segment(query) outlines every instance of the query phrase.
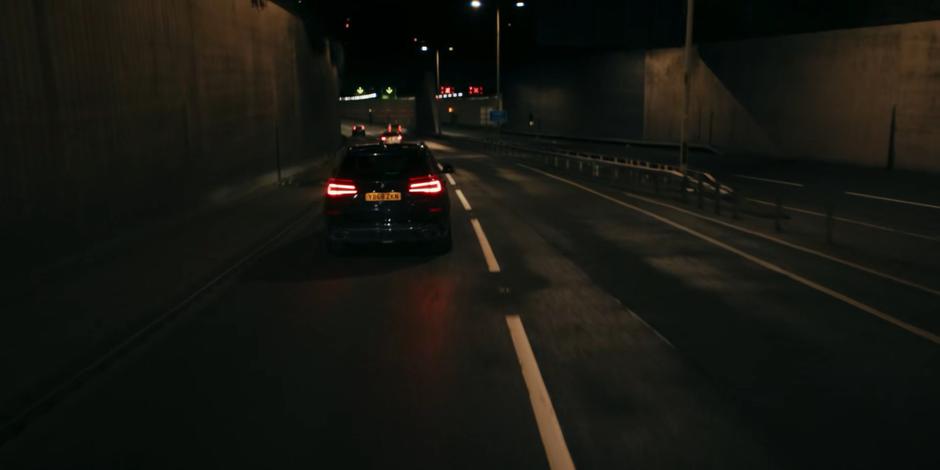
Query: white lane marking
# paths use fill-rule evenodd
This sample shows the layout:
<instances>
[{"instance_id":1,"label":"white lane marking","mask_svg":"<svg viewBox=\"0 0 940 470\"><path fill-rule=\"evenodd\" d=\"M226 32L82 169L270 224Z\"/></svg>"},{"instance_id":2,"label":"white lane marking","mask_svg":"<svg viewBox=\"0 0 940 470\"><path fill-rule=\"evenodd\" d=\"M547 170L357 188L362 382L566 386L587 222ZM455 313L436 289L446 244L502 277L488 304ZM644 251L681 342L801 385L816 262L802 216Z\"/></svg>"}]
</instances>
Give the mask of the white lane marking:
<instances>
[{"instance_id":1,"label":"white lane marking","mask_svg":"<svg viewBox=\"0 0 940 470\"><path fill-rule=\"evenodd\" d=\"M659 215L574 182L526 165L516 163L518 165L578 188L626 208L636 211L737 255L760 266L789 278L797 282L843 302L902 329L936 344L940 344L940 336L900 320L877 309L799 275L782 268L777 265L747 253L706 235ZM771 239L758 233L754 231L755 235ZM731 225L732 228L747 230ZM804 249L796 245L791 245L795 248Z\"/></svg>"},{"instance_id":2,"label":"white lane marking","mask_svg":"<svg viewBox=\"0 0 940 470\"><path fill-rule=\"evenodd\" d=\"M551 470L575 469L552 403L519 315L507 315L506 321L527 389L539 432L548 461Z\"/></svg>"},{"instance_id":3,"label":"white lane marking","mask_svg":"<svg viewBox=\"0 0 940 470\"><path fill-rule=\"evenodd\" d=\"M500 271L500 267L497 261L491 246L477 218L471 218L471 222L487 264L489 272L495 273Z\"/></svg>"},{"instance_id":4,"label":"white lane marking","mask_svg":"<svg viewBox=\"0 0 940 470\"><path fill-rule=\"evenodd\" d=\"M425 145L432 150L436 151L457 152L454 148L438 142L432 141L425 141Z\"/></svg>"},{"instance_id":5,"label":"white lane marking","mask_svg":"<svg viewBox=\"0 0 940 470\"><path fill-rule=\"evenodd\" d=\"M935 237L879 225L836 216L832 218L837 221L866 227L923 239L933 241L940 241L940 237ZM795 212L822 217L826 217L826 214L785 205L782 208ZM752 198L745 198L748 200L760 204L768 206L775 206L775 203Z\"/></svg>"},{"instance_id":6,"label":"white lane marking","mask_svg":"<svg viewBox=\"0 0 940 470\"><path fill-rule=\"evenodd\" d=\"M888 280L940 297L940 290L935 289L901 278L831 255L799 245L753 230L716 219L676 206L633 194L624 192L626 196L652 204L672 209L697 218L708 221L760 238L809 254Z\"/></svg>"},{"instance_id":7,"label":"white lane marking","mask_svg":"<svg viewBox=\"0 0 940 470\"><path fill-rule=\"evenodd\" d=\"M880 196L854 192L849 191L845 191L845 194L852 196L871 199L903 204L934 209L940 209L940 205L937 205L919 202L911 201Z\"/></svg>"},{"instance_id":8,"label":"white lane marking","mask_svg":"<svg viewBox=\"0 0 940 470\"><path fill-rule=\"evenodd\" d=\"M450 185L455 186L457 184L454 178L451 174L447 173L449 174L445 174L445 176L447 179Z\"/></svg>"},{"instance_id":9,"label":"white lane marking","mask_svg":"<svg viewBox=\"0 0 940 470\"><path fill-rule=\"evenodd\" d=\"M804 185L800 183L792 182L788 181L765 178L758 177L738 174L733 175L739 178L771 183L791 186L798 187L804 187Z\"/></svg>"},{"instance_id":10,"label":"white lane marking","mask_svg":"<svg viewBox=\"0 0 940 470\"><path fill-rule=\"evenodd\" d=\"M456 194L463 207L466 211L471 211L472 209L468 201L461 190L460 189L456 189Z\"/></svg>"}]
</instances>

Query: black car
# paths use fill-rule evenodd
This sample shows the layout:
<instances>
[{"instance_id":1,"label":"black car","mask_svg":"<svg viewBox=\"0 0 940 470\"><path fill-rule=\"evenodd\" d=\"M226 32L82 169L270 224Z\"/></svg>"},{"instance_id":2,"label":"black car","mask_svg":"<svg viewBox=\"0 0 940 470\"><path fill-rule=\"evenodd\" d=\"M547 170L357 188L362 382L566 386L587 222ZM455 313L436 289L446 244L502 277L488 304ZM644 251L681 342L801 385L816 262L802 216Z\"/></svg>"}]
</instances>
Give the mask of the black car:
<instances>
[{"instance_id":1,"label":"black car","mask_svg":"<svg viewBox=\"0 0 940 470\"><path fill-rule=\"evenodd\" d=\"M379 139L381 143L388 144L399 144L403 142L404 136L402 132L398 131L385 131L380 135Z\"/></svg>"},{"instance_id":2,"label":"black car","mask_svg":"<svg viewBox=\"0 0 940 470\"><path fill-rule=\"evenodd\" d=\"M449 164L439 165L425 144L408 144L391 145L377 144L349 147L327 183L324 213L326 217L328 249L335 254L354 244L409 242L429 243L436 252L443 253L451 249L450 208L448 191L441 175L454 171Z\"/></svg>"},{"instance_id":3,"label":"black car","mask_svg":"<svg viewBox=\"0 0 940 470\"><path fill-rule=\"evenodd\" d=\"M366 136L366 129L365 125L361 124L354 124L352 127L351 136L355 137L359 136L364 137Z\"/></svg>"}]
</instances>

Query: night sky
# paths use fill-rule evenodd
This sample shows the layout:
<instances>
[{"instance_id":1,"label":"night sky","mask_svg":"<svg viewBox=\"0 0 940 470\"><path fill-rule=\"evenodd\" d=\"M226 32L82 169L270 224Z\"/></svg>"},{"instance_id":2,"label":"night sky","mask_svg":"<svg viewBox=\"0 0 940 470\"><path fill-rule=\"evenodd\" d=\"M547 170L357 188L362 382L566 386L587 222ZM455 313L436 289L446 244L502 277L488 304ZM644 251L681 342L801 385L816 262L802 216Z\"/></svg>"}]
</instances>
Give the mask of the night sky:
<instances>
[{"instance_id":1,"label":"night sky","mask_svg":"<svg viewBox=\"0 0 940 470\"><path fill-rule=\"evenodd\" d=\"M474 10L466 0L353 0L339 1L309 0L300 5L287 1L279 2L296 9L326 33L342 51L344 92L361 85L385 86L394 83L406 94L417 70L433 71L433 54L421 54L418 48L422 45L442 49L442 82L463 88L470 84L481 84L489 88L494 87L495 0L484 1L484 10ZM685 0L528 0L524 9L515 9L513 1L502 1L504 16L504 66L508 69L534 52L542 54L554 48L620 49L624 50L675 46L681 44L684 25ZM705 42L935 19L940 19L940 0L696 0L696 41ZM445 51L451 46L456 50L452 53Z\"/></svg>"}]
</instances>

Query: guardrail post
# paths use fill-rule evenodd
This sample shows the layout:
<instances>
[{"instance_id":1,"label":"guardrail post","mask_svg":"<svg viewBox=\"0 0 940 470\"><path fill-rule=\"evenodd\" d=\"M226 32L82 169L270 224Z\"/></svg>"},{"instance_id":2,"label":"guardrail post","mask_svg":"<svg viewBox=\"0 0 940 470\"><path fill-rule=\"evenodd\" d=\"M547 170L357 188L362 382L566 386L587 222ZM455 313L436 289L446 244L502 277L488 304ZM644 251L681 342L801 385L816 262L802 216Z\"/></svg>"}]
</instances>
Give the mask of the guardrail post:
<instances>
[{"instance_id":1,"label":"guardrail post","mask_svg":"<svg viewBox=\"0 0 940 470\"><path fill-rule=\"evenodd\" d=\"M594 164L593 176L595 177L599 177L599 168L600 168L599 164Z\"/></svg>"},{"instance_id":2,"label":"guardrail post","mask_svg":"<svg viewBox=\"0 0 940 470\"><path fill-rule=\"evenodd\" d=\"M583 172L583 162L584 161L580 160L578 162L578 169L579 173Z\"/></svg>"},{"instance_id":3,"label":"guardrail post","mask_svg":"<svg viewBox=\"0 0 940 470\"><path fill-rule=\"evenodd\" d=\"M688 198L687 194L688 182L688 178L684 172L680 184L680 196L683 203L687 203Z\"/></svg>"},{"instance_id":4,"label":"guardrail post","mask_svg":"<svg viewBox=\"0 0 940 470\"><path fill-rule=\"evenodd\" d=\"M778 193L776 197L775 204L775 213L774 217L775 225L775 230L778 232L782 232L781 219L783 215L782 196Z\"/></svg>"},{"instance_id":5,"label":"guardrail post","mask_svg":"<svg viewBox=\"0 0 940 470\"><path fill-rule=\"evenodd\" d=\"M697 197L698 209L704 209L704 192L702 179L701 174L698 178L697 191Z\"/></svg>"},{"instance_id":6,"label":"guardrail post","mask_svg":"<svg viewBox=\"0 0 940 470\"><path fill-rule=\"evenodd\" d=\"M619 169L618 167L614 167L613 170L613 179L619 179Z\"/></svg>"},{"instance_id":7,"label":"guardrail post","mask_svg":"<svg viewBox=\"0 0 940 470\"><path fill-rule=\"evenodd\" d=\"M734 219L739 219L739 211L740 197L738 191L732 191L732 212L733 210L732 217Z\"/></svg>"},{"instance_id":8,"label":"guardrail post","mask_svg":"<svg viewBox=\"0 0 940 470\"><path fill-rule=\"evenodd\" d=\"M716 177L715 184L715 206L714 210L716 215L721 215L721 186L720 182Z\"/></svg>"},{"instance_id":9,"label":"guardrail post","mask_svg":"<svg viewBox=\"0 0 940 470\"><path fill-rule=\"evenodd\" d=\"M565 160L565 168L566 170L570 170L570 160L571 159L567 158Z\"/></svg>"}]
</instances>

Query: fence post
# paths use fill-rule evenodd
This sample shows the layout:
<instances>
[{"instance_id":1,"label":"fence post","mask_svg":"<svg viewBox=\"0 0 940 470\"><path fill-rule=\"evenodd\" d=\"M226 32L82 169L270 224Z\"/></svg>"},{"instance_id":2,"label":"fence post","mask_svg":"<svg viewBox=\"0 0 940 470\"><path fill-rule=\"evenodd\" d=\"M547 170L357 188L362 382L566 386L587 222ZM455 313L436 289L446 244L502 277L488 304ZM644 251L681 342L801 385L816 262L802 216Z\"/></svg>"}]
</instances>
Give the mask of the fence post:
<instances>
[{"instance_id":1,"label":"fence post","mask_svg":"<svg viewBox=\"0 0 940 470\"><path fill-rule=\"evenodd\" d=\"M733 212L731 217L736 220L739 219L739 210L740 198L739 194L737 190L732 192L732 208Z\"/></svg>"},{"instance_id":2,"label":"fence post","mask_svg":"<svg viewBox=\"0 0 940 470\"><path fill-rule=\"evenodd\" d=\"M721 215L721 186L720 182L716 177L715 182L715 206L714 210L716 215Z\"/></svg>"},{"instance_id":3,"label":"fence post","mask_svg":"<svg viewBox=\"0 0 940 470\"><path fill-rule=\"evenodd\" d=\"M697 191L697 195L698 209L704 209L704 203L703 184L701 174L698 178Z\"/></svg>"},{"instance_id":4,"label":"fence post","mask_svg":"<svg viewBox=\"0 0 940 470\"><path fill-rule=\"evenodd\" d=\"M687 203L688 198L687 194L688 182L687 174L683 173L680 185L681 199L683 203Z\"/></svg>"},{"instance_id":5,"label":"fence post","mask_svg":"<svg viewBox=\"0 0 940 470\"><path fill-rule=\"evenodd\" d=\"M782 197L779 192L776 197L775 206L775 213L774 217L775 225L775 230L778 232L782 232L781 219L783 214Z\"/></svg>"}]
</instances>

